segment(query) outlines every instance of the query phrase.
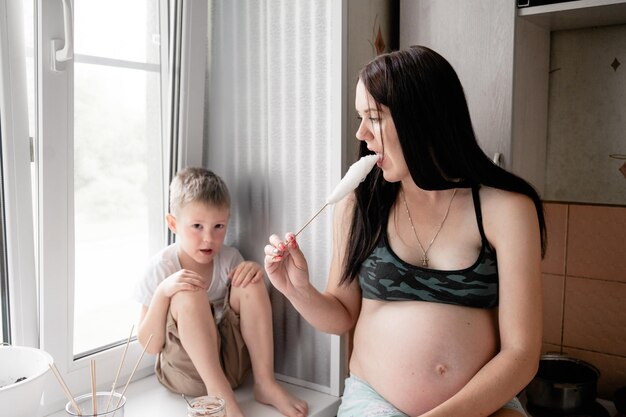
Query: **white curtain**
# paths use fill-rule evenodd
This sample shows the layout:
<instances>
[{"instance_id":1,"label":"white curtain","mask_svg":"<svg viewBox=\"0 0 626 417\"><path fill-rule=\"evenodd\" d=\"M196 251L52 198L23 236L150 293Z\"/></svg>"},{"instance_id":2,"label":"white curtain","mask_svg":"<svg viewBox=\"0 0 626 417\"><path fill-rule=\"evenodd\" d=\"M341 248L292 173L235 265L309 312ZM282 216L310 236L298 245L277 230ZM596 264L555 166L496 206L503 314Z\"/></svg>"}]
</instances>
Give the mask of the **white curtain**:
<instances>
[{"instance_id":1,"label":"white curtain","mask_svg":"<svg viewBox=\"0 0 626 417\"><path fill-rule=\"evenodd\" d=\"M337 100L341 101L341 91L336 91L336 65L342 66L333 55L339 46L333 44L337 29L332 0L213 0L210 12L209 60L206 87L205 166L222 176L231 190L232 206L228 242L238 247L246 258L263 262L263 249L271 233L296 232L324 203L325 197L341 176L341 129L336 122ZM328 392L338 375L332 369L338 356L337 339L316 331L300 317L279 292L272 290L276 368L278 374ZM312 282L320 291L325 288L331 253L331 230L332 206L328 208L303 231L298 240L308 259Z\"/></svg>"}]
</instances>

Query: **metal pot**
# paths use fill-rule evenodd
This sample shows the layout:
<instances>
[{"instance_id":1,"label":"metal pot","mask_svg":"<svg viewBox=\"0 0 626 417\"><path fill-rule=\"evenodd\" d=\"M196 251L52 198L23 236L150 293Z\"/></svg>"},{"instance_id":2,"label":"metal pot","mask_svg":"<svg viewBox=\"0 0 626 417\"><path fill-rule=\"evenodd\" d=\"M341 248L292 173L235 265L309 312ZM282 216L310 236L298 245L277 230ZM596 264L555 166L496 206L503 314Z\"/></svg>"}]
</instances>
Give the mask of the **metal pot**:
<instances>
[{"instance_id":1,"label":"metal pot","mask_svg":"<svg viewBox=\"0 0 626 417\"><path fill-rule=\"evenodd\" d=\"M526 388L526 395L529 403L535 406L566 413L575 412L589 406L595 402L597 393L597 383L600 373L596 367L584 361L571 357L558 354L549 354L541 356L538 372Z\"/></svg>"},{"instance_id":2,"label":"metal pot","mask_svg":"<svg viewBox=\"0 0 626 417\"><path fill-rule=\"evenodd\" d=\"M619 388L615 391L613 397L613 401L618 412L619 412L617 416L626 416L626 386Z\"/></svg>"}]
</instances>

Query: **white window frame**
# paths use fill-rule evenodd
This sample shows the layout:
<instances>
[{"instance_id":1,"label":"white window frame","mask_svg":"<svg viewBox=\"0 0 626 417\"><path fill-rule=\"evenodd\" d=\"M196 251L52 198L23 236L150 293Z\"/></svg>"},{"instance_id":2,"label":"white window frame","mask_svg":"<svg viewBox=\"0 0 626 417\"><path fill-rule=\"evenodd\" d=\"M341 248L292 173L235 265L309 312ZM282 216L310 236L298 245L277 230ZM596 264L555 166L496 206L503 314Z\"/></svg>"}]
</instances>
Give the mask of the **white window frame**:
<instances>
[{"instance_id":1,"label":"white window frame","mask_svg":"<svg viewBox=\"0 0 626 417\"><path fill-rule=\"evenodd\" d=\"M10 284L10 316L13 344L39 347L51 354L65 381L75 395L89 391L89 360L97 359L99 389L109 389L117 371L124 346L117 346L84 358L74 359L73 344L74 255L73 196L73 62L69 61L58 66L59 71L52 71L52 39L64 39L62 0L37 0L37 89L37 126L39 146L35 146L38 165L38 189L39 263L35 263L30 175L30 157L22 27L21 0L0 0L0 102L3 111L2 128L4 177L9 180L5 186ZM206 55L206 39L208 20L207 0L185 0L183 10L183 38L180 62L180 104L178 129L174 135L179 139L174 168L201 164L202 146L205 60L197 59ZM61 409L66 400L56 380L48 378L42 413L47 414ZM130 346L118 384L123 386L143 349L135 340ZM145 355L133 378L140 378L153 372L154 357ZM167 0L161 0L161 18L167 18ZM169 117L170 107L164 105L164 116ZM37 268L39 273L39 289L34 275ZM161 40L168 35L162 32Z\"/></svg>"},{"instance_id":2,"label":"white window frame","mask_svg":"<svg viewBox=\"0 0 626 417\"><path fill-rule=\"evenodd\" d=\"M25 66L24 59L24 44L22 40L22 5L20 1L10 0L0 0L0 107L1 115L3 171L5 200L7 263L7 272L9 277L10 331L11 344L35 347L38 343L36 277L35 273L33 235L32 206L30 187L30 156Z\"/></svg>"}]
</instances>

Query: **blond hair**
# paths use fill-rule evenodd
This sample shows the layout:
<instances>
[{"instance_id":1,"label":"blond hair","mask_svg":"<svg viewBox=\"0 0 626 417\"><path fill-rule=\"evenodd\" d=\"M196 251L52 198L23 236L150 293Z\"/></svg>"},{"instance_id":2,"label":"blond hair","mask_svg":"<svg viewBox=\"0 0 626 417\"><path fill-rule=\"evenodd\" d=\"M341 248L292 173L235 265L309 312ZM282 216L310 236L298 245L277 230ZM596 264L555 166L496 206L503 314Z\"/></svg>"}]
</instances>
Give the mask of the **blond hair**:
<instances>
[{"instance_id":1,"label":"blond hair","mask_svg":"<svg viewBox=\"0 0 626 417\"><path fill-rule=\"evenodd\" d=\"M199 202L222 208L230 208L230 198L227 186L221 178L211 171L203 168L193 167L189 167L178 172L170 184L170 198L169 200L170 210L173 214L177 214L182 207L190 203Z\"/></svg>"}]
</instances>

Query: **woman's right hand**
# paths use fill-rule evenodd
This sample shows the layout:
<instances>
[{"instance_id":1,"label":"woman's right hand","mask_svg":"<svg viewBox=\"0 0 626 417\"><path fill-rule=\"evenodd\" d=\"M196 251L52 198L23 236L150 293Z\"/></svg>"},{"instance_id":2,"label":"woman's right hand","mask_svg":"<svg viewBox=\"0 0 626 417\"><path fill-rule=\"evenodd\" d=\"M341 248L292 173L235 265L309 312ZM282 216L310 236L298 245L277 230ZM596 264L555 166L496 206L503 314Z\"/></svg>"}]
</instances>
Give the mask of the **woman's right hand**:
<instances>
[{"instance_id":1,"label":"woman's right hand","mask_svg":"<svg viewBox=\"0 0 626 417\"><path fill-rule=\"evenodd\" d=\"M170 298L179 291L188 291L207 290L208 286L206 280L199 274L191 270L181 269L168 277L159 284L159 289L165 297Z\"/></svg>"},{"instance_id":2,"label":"woman's right hand","mask_svg":"<svg viewBox=\"0 0 626 417\"><path fill-rule=\"evenodd\" d=\"M275 233L269 237L269 244L265 246L265 270L270 280L275 288L288 297L299 294L309 286L309 274L306 260L296 241L294 233L287 233L283 242Z\"/></svg>"}]
</instances>

